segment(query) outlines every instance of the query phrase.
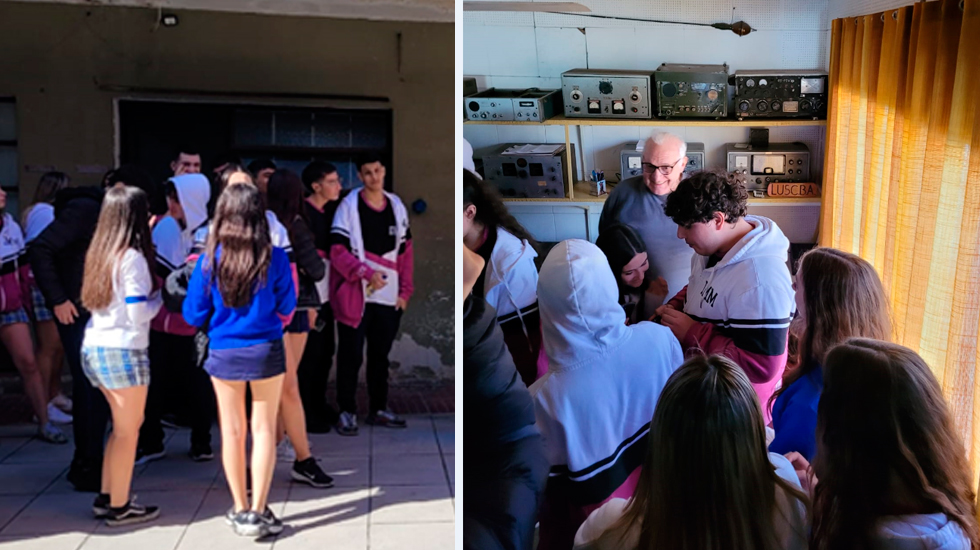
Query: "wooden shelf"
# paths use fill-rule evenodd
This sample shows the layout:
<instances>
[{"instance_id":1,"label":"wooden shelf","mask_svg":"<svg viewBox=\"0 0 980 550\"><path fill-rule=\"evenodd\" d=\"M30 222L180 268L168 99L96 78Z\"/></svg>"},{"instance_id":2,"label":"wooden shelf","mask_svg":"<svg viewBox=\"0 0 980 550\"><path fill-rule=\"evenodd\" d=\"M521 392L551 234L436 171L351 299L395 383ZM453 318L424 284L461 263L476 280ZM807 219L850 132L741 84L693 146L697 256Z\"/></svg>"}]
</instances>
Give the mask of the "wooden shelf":
<instances>
[{"instance_id":1,"label":"wooden shelf","mask_svg":"<svg viewBox=\"0 0 980 550\"><path fill-rule=\"evenodd\" d=\"M466 120L463 124L476 125L513 125L536 126L546 125L563 126L661 126L694 127L698 126L717 127L772 127L801 126L826 126L827 120L793 119L754 119L741 121L732 119L717 120L711 119L685 119L681 118L669 119L608 119L568 118L563 115L559 115L542 122L483 120Z\"/></svg>"},{"instance_id":2,"label":"wooden shelf","mask_svg":"<svg viewBox=\"0 0 980 550\"><path fill-rule=\"evenodd\" d=\"M597 197L589 194L590 182L580 181L574 185L574 198L525 198L504 198L503 202L526 203L581 203L585 202L598 203L604 203L617 184L615 183L606 184L609 192L601 197ZM797 198L757 198L751 197L747 200L749 205L784 205L821 203L821 197Z\"/></svg>"}]
</instances>

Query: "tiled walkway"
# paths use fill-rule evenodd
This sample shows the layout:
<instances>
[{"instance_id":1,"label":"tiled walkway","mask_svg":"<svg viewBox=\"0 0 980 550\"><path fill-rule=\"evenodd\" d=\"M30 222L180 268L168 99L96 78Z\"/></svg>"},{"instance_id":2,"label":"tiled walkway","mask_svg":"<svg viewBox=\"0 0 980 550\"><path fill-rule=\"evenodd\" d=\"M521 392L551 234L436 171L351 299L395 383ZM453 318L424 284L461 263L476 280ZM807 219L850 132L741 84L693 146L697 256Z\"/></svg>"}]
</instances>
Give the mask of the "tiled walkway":
<instances>
[{"instance_id":1,"label":"tiled walkway","mask_svg":"<svg viewBox=\"0 0 980 550\"><path fill-rule=\"evenodd\" d=\"M223 515L232 503L221 471L220 455L212 462L194 463L187 456L189 431L169 431L168 457L137 469L133 487L140 502L161 506L161 517L152 523L113 530L91 517L92 494L74 492L65 477L73 446L54 446L13 434L17 429L9 427L0 432L0 549L77 550L114 549L160 550L219 550L264 547L277 550L322 549L388 550L401 548L447 550L454 547L454 415L421 415L408 417L409 427L403 431L362 426L359 437L342 437L335 434L311 435L314 454L321 459L321 465L337 482L332 489L315 489L289 481L288 464L278 464L269 504L286 525L285 531L274 539L259 540L237 537L224 522Z\"/></svg>"}]
</instances>

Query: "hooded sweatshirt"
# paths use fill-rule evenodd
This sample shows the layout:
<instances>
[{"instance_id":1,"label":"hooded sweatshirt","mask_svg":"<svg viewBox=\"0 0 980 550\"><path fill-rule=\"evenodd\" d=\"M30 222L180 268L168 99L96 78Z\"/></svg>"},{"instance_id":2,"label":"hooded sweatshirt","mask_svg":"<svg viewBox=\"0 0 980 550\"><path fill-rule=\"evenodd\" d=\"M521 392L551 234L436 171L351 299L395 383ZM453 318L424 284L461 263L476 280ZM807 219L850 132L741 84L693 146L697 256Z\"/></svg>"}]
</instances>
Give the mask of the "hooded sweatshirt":
<instances>
[{"instance_id":1,"label":"hooded sweatshirt","mask_svg":"<svg viewBox=\"0 0 980 550\"><path fill-rule=\"evenodd\" d=\"M184 227L172 216L167 215L160 220L153 229L152 237L156 250L156 274L165 281L171 272L183 269L189 255L195 242L195 233L205 227L208 219L207 207L210 196L210 185L206 177L201 174L185 174L172 177L169 181L173 183L184 215ZM194 327L186 323L179 310L172 311L164 305L152 323L152 329L165 333L184 336L193 336L196 331Z\"/></svg>"},{"instance_id":2,"label":"hooded sweatshirt","mask_svg":"<svg viewBox=\"0 0 980 550\"><path fill-rule=\"evenodd\" d=\"M708 268L709 257L694 254L689 285L669 302L677 308L683 302L683 311L698 323L690 329L681 344L686 353L720 354L730 358L744 370L757 393L763 407L766 424L770 421L769 399L781 377L787 358L788 329L795 309L795 301L790 274L786 263L789 246L788 240L773 221L759 216L744 216L752 229L713 266Z\"/></svg>"},{"instance_id":3,"label":"hooded sweatshirt","mask_svg":"<svg viewBox=\"0 0 980 550\"><path fill-rule=\"evenodd\" d=\"M971 550L970 542L960 525L942 513L926 514L886 517L881 520L878 529L877 550Z\"/></svg>"},{"instance_id":4,"label":"hooded sweatshirt","mask_svg":"<svg viewBox=\"0 0 980 550\"><path fill-rule=\"evenodd\" d=\"M552 467L540 520L540 549L570 548L576 531L591 511L611 497L629 498L632 494L646 448L649 426L659 396L670 375L684 362L680 346L668 328L647 321L627 326L624 309L618 304L618 286L605 257L595 245L583 240L567 240L556 245L544 262L539 276L538 297L549 371L531 387L537 425L545 441L545 453Z\"/></svg>"},{"instance_id":5,"label":"hooded sweatshirt","mask_svg":"<svg viewBox=\"0 0 980 550\"><path fill-rule=\"evenodd\" d=\"M486 301L496 310L498 322L504 334L507 346L524 381L528 386L537 379L541 337L537 298L538 271L534 261L538 255L529 242L518 238L499 226L484 272L482 286Z\"/></svg>"}]
</instances>

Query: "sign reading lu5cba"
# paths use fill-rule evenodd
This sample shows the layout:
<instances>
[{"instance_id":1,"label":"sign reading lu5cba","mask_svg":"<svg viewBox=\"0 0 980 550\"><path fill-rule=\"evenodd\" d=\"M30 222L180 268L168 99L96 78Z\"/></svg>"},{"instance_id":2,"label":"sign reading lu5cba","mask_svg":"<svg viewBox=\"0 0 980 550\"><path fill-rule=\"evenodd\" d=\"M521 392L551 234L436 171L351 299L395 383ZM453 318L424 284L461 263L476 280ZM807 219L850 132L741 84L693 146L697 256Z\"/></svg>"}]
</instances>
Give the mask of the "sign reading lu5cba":
<instances>
[{"instance_id":1,"label":"sign reading lu5cba","mask_svg":"<svg viewBox=\"0 0 980 550\"><path fill-rule=\"evenodd\" d=\"M774 198L819 198L821 195L821 189L819 185L815 183L769 183L767 190L767 196Z\"/></svg>"}]
</instances>

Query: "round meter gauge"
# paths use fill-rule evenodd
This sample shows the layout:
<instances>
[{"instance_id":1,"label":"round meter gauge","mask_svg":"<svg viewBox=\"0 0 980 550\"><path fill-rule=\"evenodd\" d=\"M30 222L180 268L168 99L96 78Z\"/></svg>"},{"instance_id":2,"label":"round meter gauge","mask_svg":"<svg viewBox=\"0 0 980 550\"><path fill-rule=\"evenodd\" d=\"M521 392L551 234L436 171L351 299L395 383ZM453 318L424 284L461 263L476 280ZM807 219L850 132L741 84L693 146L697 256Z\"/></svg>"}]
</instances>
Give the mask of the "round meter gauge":
<instances>
[{"instance_id":1,"label":"round meter gauge","mask_svg":"<svg viewBox=\"0 0 980 550\"><path fill-rule=\"evenodd\" d=\"M760 79L759 81L759 85L762 86L766 86L768 83L766 79Z\"/></svg>"},{"instance_id":2,"label":"round meter gauge","mask_svg":"<svg viewBox=\"0 0 980 550\"><path fill-rule=\"evenodd\" d=\"M748 79L745 83L746 86L749 87L753 87L757 84L756 83L754 79Z\"/></svg>"}]
</instances>

